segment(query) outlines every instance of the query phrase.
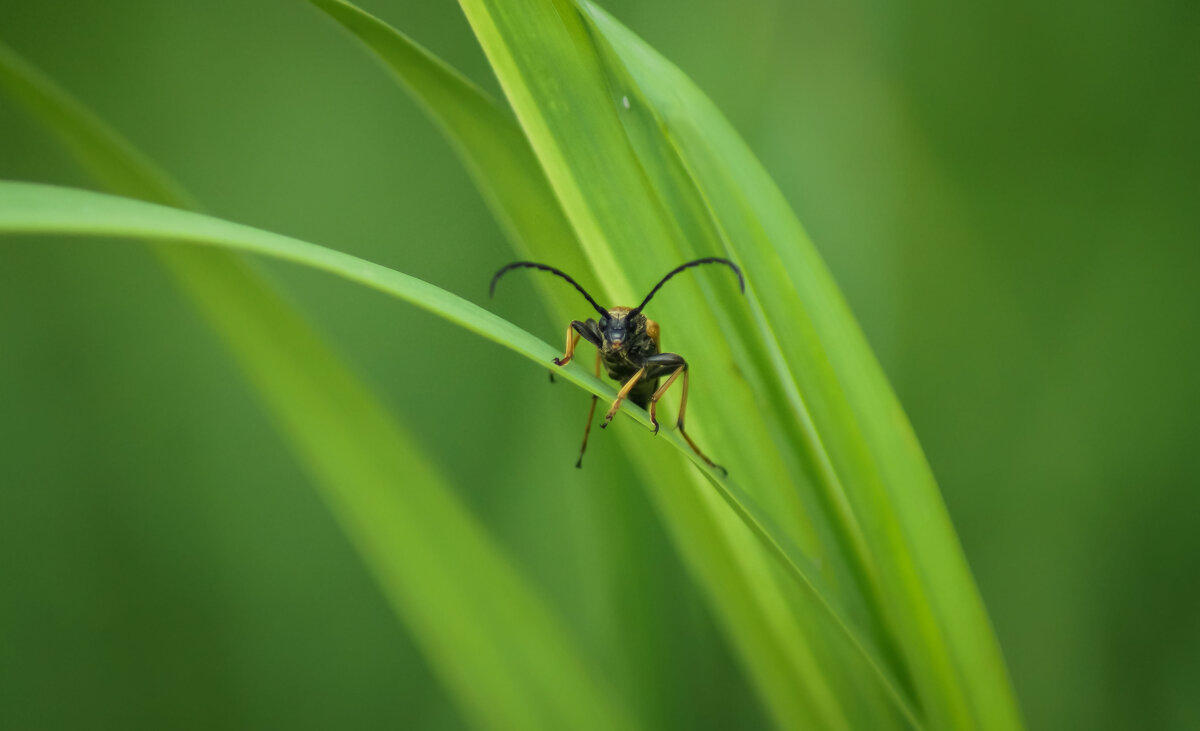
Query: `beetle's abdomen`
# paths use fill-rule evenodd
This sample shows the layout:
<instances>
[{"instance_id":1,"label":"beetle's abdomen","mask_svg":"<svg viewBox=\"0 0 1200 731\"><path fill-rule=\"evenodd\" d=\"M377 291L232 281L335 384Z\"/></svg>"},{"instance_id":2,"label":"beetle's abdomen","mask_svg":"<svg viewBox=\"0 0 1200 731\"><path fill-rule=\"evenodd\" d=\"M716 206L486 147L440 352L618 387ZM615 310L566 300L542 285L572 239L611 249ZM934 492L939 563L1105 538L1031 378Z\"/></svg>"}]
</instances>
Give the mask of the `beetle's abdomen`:
<instances>
[{"instance_id":1,"label":"beetle's abdomen","mask_svg":"<svg viewBox=\"0 0 1200 731\"><path fill-rule=\"evenodd\" d=\"M643 408L647 408L651 397L658 387L659 377L651 379L641 379L630 392L627 400Z\"/></svg>"}]
</instances>

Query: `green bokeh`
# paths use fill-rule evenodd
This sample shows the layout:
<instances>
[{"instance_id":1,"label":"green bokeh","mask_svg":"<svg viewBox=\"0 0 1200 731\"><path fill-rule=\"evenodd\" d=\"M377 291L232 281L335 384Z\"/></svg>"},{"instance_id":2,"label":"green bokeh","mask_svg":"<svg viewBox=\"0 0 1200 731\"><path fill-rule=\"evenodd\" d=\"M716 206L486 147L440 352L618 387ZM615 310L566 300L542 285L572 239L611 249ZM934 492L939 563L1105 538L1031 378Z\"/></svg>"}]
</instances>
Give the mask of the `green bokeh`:
<instances>
[{"instance_id":1,"label":"green bokeh","mask_svg":"<svg viewBox=\"0 0 1200 731\"><path fill-rule=\"evenodd\" d=\"M923 3L622 2L605 6L691 75L731 117L781 185L843 286L928 451L1002 642L1031 728L1200 728L1200 531L1194 462L1200 217L1200 14L1193 4L995 3L967 8ZM30 246L0 240L0 727L21 728L459 728L462 723L220 346L142 248L42 241ZM360 48L307 2L0 2L0 37L82 99L181 181L216 215L346 250L485 303L487 278L512 255L461 167L429 122ZM607 434L592 440L585 471L571 468L588 400L512 355L393 300L296 268L263 264L421 439L473 508L657 725L751 729L764 723L756 701ZM484 59L454 2L362 2L494 91ZM0 177L84 185L86 181L29 120L0 99ZM515 285L489 307L555 342L561 330ZM621 666L612 639L641 642L670 673ZM618 514L628 535L597 535Z\"/></svg>"}]
</instances>

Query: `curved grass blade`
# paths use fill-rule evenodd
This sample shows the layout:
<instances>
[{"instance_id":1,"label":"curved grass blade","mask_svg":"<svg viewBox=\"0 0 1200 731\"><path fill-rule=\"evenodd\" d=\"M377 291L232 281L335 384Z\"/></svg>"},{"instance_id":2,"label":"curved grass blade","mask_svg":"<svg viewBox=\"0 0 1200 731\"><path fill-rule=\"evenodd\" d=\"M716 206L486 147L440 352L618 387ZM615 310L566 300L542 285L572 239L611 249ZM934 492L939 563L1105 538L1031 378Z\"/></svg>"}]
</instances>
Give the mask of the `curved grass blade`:
<instances>
[{"instance_id":1,"label":"curved grass blade","mask_svg":"<svg viewBox=\"0 0 1200 731\"><path fill-rule=\"evenodd\" d=\"M900 406L832 280L783 197L726 120L686 76L604 12L585 0L578 3L618 60L608 70L632 84L627 92L651 109L663 147L648 154L674 154L701 195L724 243L755 282L761 337L775 350L774 367L781 381L791 385L798 433L809 441L809 451L822 458L827 504L840 507L834 516L856 559L864 563L861 575L878 583L872 598L886 615L920 695L921 707L934 728L1017 728L1021 724L998 646L928 466Z\"/></svg>"},{"instance_id":2,"label":"curved grass blade","mask_svg":"<svg viewBox=\"0 0 1200 731\"><path fill-rule=\"evenodd\" d=\"M309 469L321 494L375 576L397 616L403 620L465 717L478 728L630 728L636 725L584 666L561 624L494 544L422 454L414 438L399 426L304 320L234 253L163 243L153 248L226 343L257 389L298 459ZM0 45L0 87L38 116L102 184L129 195L184 207L190 199L124 140L12 52ZM112 215L99 214L111 200L184 216L193 214L94 194L25 184L0 183L0 207L10 232L49 233L76 213L75 234L87 228L77 216L98 215L117 228ZM166 224L150 235L171 238L176 231Z\"/></svg>"},{"instance_id":3,"label":"curved grass blade","mask_svg":"<svg viewBox=\"0 0 1200 731\"><path fill-rule=\"evenodd\" d=\"M264 256L317 269L402 299L543 365L562 353L559 349L486 310L454 294L413 277L345 253L282 235L197 213L131 199L58 186L0 180L0 234L58 235L163 240L162 247L190 246L213 247ZM556 371L566 380L604 398L615 398L615 390L575 363ZM693 454L681 437L664 431L659 438L675 445L681 454ZM649 417L645 410L632 406L623 412L649 430ZM708 467L693 455L696 466Z\"/></svg>"}]
</instances>

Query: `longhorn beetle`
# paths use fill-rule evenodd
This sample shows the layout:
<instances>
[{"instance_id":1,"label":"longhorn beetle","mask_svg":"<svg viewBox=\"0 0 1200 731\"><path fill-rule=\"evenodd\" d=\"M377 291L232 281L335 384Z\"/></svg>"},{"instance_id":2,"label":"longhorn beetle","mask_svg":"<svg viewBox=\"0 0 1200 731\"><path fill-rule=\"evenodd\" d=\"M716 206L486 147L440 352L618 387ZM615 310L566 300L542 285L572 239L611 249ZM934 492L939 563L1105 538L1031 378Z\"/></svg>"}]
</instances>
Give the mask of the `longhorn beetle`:
<instances>
[{"instance_id":1,"label":"longhorn beetle","mask_svg":"<svg viewBox=\"0 0 1200 731\"><path fill-rule=\"evenodd\" d=\"M711 467L725 471L702 452L685 431L684 420L687 403L689 379L687 362L678 354L660 352L659 325L641 312L663 285L675 275L689 268L705 264L725 264L737 275L740 289L744 294L744 281L740 269L727 258L709 257L688 262L677 267L664 276L636 308L614 307L605 309L569 275L554 267L534 262L520 261L506 265L495 274L490 283L489 294L493 296L498 280L508 271L519 268L530 268L549 272L564 279L574 286L600 315L600 320L572 321L567 329L564 356L552 359L555 365L564 366L570 362L581 337L597 347L595 374L599 377L602 362L609 377L621 384L617 395L600 426L604 429L616 414L623 400L627 399L648 410L655 435L659 429L656 413L656 404L669 387L682 375L683 389L677 422L677 429L697 455ZM593 394L586 427L576 468L581 466L598 398ZM667 374L668 378L662 386L658 385L660 377Z\"/></svg>"}]
</instances>

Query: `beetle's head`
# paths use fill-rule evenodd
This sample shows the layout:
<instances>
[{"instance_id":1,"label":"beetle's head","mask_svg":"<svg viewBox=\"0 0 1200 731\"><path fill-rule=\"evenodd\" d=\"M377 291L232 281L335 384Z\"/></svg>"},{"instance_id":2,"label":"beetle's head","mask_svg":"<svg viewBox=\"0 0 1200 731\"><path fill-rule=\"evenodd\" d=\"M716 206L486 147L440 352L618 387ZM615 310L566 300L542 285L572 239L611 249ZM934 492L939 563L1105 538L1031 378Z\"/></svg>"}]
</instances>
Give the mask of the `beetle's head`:
<instances>
[{"instance_id":1,"label":"beetle's head","mask_svg":"<svg viewBox=\"0 0 1200 731\"><path fill-rule=\"evenodd\" d=\"M619 352L627 347L633 340L644 332L647 318L641 313L626 307L613 307L608 310L607 315L601 318L598 323L604 339L604 350L611 352Z\"/></svg>"}]
</instances>

